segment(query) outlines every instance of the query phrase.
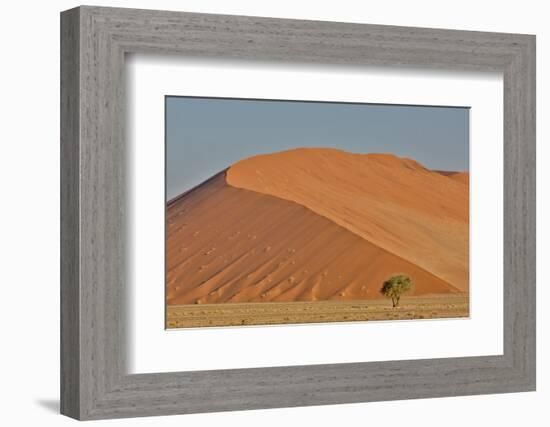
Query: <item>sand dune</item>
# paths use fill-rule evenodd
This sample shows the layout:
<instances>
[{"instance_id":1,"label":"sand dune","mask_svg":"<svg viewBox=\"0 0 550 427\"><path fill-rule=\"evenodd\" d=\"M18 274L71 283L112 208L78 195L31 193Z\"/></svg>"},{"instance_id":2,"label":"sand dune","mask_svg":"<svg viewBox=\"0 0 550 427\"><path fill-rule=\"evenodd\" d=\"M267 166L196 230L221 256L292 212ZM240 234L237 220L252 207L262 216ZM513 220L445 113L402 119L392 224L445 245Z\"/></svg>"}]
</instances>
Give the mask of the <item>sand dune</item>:
<instances>
[{"instance_id":1,"label":"sand dune","mask_svg":"<svg viewBox=\"0 0 550 427\"><path fill-rule=\"evenodd\" d=\"M293 150L248 158L237 163L227 170L227 183L233 187L271 196L300 205L361 238L362 242L410 263L464 292L468 292L468 250L469 216L468 173L460 173L447 175L427 169L415 161L388 154L354 154L334 149L314 148L302 148ZM295 229L291 233L302 233Z\"/></svg>"},{"instance_id":2,"label":"sand dune","mask_svg":"<svg viewBox=\"0 0 550 427\"><path fill-rule=\"evenodd\" d=\"M469 174L468 172L446 171L438 170L434 172L436 172L440 174L448 177L455 180L456 181L464 183L469 185Z\"/></svg>"},{"instance_id":3,"label":"sand dune","mask_svg":"<svg viewBox=\"0 0 550 427\"><path fill-rule=\"evenodd\" d=\"M172 305L228 302L297 301L370 299L381 298L379 290L383 281L393 274L406 272L416 284L412 295L443 294L458 294L460 289L427 270L377 244L382 238L373 239L371 235L379 232L391 239L399 237L399 233L385 229L404 217L392 211L414 204L415 198L403 190L405 201L399 205L399 196L391 186L402 183L382 168L375 173L364 168L357 172L360 182L335 177L342 187L324 181L336 172L338 166L346 168L348 164L337 154L338 165L333 165L322 156L316 159L325 163L300 163L303 153L297 152L298 159L271 157L241 163L219 174L188 193L169 203L167 211L167 304ZM368 179L382 172L392 182L384 187L390 194L367 211L376 215L366 223L376 228L366 233L366 226L357 224L359 208L367 203L360 198L356 207L349 198L360 193L361 185L369 187L367 194L372 198L376 194L384 194L384 189L372 189ZM465 215L457 205L433 208L445 212L449 229L461 230L459 219ZM415 220L431 218L420 205L414 212ZM459 194L457 184L447 178L448 192ZM380 212L392 213L385 223L380 222ZM381 164L397 161L392 158L380 157ZM402 161L415 169L422 168L411 161ZM346 224L344 215L349 212L352 223ZM422 232L431 234L429 221ZM389 210L380 205L385 201L391 205ZM422 170L419 175L430 175L429 171ZM337 204L333 209L328 209L329 203ZM375 185L383 185L380 176ZM392 241L389 247L401 247ZM352 185L354 189L346 190L347 185ZM341 199L348 205L339 205ZM313 197L305 197L311 191Z\"/></svg>"},{"instance_id":4,"label":"sand dune","mask_svg":"<svg viewBox=\"0 0 550 427\"><path fill-rule=\"evenodd\" d=\"M452 175L451 173L450 178L456 181L460 182L464 184L469 185L469 173L465 172L458 172L453 174Z\"/></svg>"}]
</instances>

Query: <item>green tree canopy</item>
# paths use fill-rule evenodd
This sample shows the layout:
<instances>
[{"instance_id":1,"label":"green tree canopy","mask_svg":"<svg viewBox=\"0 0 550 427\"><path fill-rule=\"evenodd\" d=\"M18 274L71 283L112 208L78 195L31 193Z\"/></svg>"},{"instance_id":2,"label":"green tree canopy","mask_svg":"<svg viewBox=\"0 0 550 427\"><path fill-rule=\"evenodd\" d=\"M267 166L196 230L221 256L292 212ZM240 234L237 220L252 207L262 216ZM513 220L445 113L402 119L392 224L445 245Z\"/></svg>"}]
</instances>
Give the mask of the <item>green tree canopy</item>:
<instances>
[{"instance_id":1,"label":"green tree canopy","mask_svg":"<svg viewBox=\"0 0 550 427\"><path fill-rule=\"evenodd\" d=\"M412 282L410 278L406 275L395 275L389 279L384 282L380 292L385 296L392 299L393 308L399 306L399 301L402 294L411 290L412 286Z\"/></svg>"}]
</instances>

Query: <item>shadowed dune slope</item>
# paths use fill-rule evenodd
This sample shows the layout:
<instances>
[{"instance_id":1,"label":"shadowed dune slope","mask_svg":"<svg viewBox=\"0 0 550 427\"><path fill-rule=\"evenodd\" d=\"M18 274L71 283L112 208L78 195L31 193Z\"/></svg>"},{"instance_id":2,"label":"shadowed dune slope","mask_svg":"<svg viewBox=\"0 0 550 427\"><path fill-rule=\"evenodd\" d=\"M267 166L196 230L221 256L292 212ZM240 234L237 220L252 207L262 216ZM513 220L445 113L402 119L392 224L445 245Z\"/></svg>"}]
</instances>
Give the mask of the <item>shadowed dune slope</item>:
<instances>
[{"instance_id":1,"label":"shadowed dune slope","mask_svg":"<svg viewBox=\"0 0 550 427\"><path fill-rule=\"evenodd\" d=\"M467 172L458 172L451 175L450 174L450 178L456 181L460 182L469 186L469 173Z\"/></svg>"},{"instance_id":2,"label":"shadowed dune slope","mask_svg":"<svg viewBox=\"0 0 550 427\"><path fill-rule=\"evenodd\" d=\"M465 172L447 171L438 170L434 172L436 172L444 176L446 176L456 181L469 185L469 172Z\"/></svg>"},{"instance_id":3,"label":"shadowed dune slope","mask_svg":"<svg viewBox=\"0 0 550 427\"><path fill-rule=\"evenodd\" d=\"M449 176L427 169L412 159L400 158L390 154L354 154L335 149L319 148L301 148L277 153L252 157L238 162L227 170L227 183L234 187L274 196L301 205L341 226L372 244L416 265L464 292L468 291L469 202L467 173L460 173L459 177Z\"/></svg>"},{"instance_id":4,"label":"shadowed dune slope","mask_svg":"<svg viewBox=\"0 0 550 427\"><path fill-rule=\"evenodd\" d=\"M458 289L425 270L381 248L325 217L299 204L262 193L233 187L226 184L226 174L222 172L193 190L169 203L167 211L167 303L171 305L205 303L235 302L343 300L380 298L379 290L384 280L395 273L406 273L414 280L416 295L428 294L459 293Z\"/></svg>"}]
</instances>

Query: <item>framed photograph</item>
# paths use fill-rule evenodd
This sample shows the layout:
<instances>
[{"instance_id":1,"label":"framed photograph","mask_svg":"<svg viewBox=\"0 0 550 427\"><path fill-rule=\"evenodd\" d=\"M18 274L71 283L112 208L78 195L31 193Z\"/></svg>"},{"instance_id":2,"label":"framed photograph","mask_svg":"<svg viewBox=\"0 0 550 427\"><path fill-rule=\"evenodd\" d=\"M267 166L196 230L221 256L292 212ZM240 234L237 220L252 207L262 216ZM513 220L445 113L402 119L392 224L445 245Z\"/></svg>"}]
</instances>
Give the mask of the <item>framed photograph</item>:
<instances>
[{"instance_id":1,"label":"framed photograph","mask_svg":"<svg viewBox=\"0 0 550 427\"><path fill-rule=\"evenodd\" d=\"M368 320L424 319L469 316L469 108L254 99L205 98L166 96L166 307L168 328Z\"/></svg>"},{"instance_id":2,"label":"framed photograph","mask_svg":"<svg viewBox=\"0 0 550 427\"><path fill-rule=\"evenodd\" d=\"M535 36L82 6L61 14L61 234L61 412L78 420L360 402L535 390Z\"/></svg>"}]
</instances>

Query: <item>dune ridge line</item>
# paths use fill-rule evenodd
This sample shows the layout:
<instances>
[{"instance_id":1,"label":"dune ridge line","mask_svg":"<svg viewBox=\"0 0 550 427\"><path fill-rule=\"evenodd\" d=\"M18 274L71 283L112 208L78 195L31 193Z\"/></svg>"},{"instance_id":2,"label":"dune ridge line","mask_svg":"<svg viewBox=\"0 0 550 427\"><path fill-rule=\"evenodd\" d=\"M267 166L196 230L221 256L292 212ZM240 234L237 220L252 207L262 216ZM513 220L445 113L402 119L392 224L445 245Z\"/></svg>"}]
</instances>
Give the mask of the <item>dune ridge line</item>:
<instances>
[{"instance_id":1,"label":"dune ridge line","mask_svg":"<svg viewBox=\"0 0 550 427\"><path fill-rule=\"evenodd\" d=\"M225 302L279 302L341 300L369 300L381 298L379 290L382 282L394 273L408 273L415 283L414 295L447 294L463 294L468 292L468 282L458 284L443 278L433 266L415 262L390 249L403 249L392 240L404 236L389 232L396 221L404 221L409 228L417 226L418 221L428 220L423 229L412 232L413 239L419 234L434 233L430 226L436 221L435 231L465 233L467 239L467 217L461 221L462 211L456 206L440 206L430 215L423 206L411 206L411 184L404 191L383 195L388 186L400 186L404 179L412 181L412 189L422 183L443 185L443 189L420 194L423 198L445 192L467 198L468 186L440 172L431 171L411 159L403 159L389 155L357 155L336 150L318 149L300 149L285 152L253 157L237 163L167 203L167 305L206 304ZM370 222L355 212L365 206L372 217ZM335 180L337 185L326 185L319 189L320 178ZM350 179L345 174L356 175L353 191L346 189ZM436 235L420 242L425 245L446 237ZM377 240L389 237L387 247L377 244ZM416 221L408 222L402 215L407 211ZM343 179L333 179L337 170L343 170ZM362 188L367 197L353 199ZM374 190L367 185L374 179L376 186ZM371 235L366 237L365 230L372 226ZM449 216L437 219L442 210ZM290 154L290 158L276 158ZM408 251L418 250L409 246Z\"/></svg>"},{"instance_id":2,"label":"dune ridge line","mask_svg":"<svg viewBox=\"0 0 550 427\"><path fill-rule=\"evenodd\" d=\"M469 189L466 172L450 172L446 175L428 169L412 159L398 157L392 154L356 154L330 148L299 148L291 150L247 158L231 166L226 172L227 183L232 186L274 196L303 205L380 247L420 266L465 292L469 289Z\"/></svg>"}]
</instances>

